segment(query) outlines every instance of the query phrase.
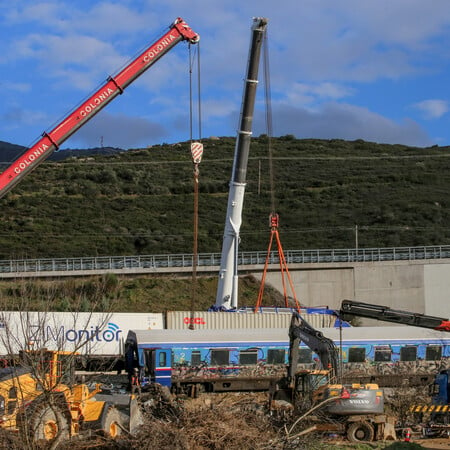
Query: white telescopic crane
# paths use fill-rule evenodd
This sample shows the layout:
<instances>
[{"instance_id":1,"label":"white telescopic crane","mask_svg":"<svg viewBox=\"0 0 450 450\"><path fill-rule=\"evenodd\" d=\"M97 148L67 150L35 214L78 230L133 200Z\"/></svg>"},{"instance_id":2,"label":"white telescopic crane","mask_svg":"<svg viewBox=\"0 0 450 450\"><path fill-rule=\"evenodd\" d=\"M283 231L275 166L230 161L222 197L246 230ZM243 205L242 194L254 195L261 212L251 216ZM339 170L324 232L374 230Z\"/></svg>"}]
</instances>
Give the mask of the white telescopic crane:
<instances>
[{"instance_id":1,"label":"white telescopic crane","mask_svg":"<svg viewBox=\"0 0 450 450\"><path fill-rule=\"evenodd\" d=\"M268 21L266 18L253 18L251 41L240 116L240 127L238 131L230 186L221 257L218 286L215 305L215 309L237 309L238 279L238 249L240 228L242 220L242 214L244 195L246 183L246 175L252 128L253 116L258 80L258 73L262 43Z\"/></svg>"}]
</instances>

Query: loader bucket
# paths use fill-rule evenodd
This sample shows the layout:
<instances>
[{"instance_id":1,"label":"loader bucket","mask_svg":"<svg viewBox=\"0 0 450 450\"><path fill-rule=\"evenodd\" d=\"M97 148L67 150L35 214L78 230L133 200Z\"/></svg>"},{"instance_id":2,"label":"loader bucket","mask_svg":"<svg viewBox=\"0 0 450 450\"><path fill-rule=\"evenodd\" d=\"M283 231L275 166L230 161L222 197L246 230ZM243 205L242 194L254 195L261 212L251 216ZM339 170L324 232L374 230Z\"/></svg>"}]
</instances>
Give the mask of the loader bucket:
<instances>
[{"instance_id":1,"label":"loader bucket","mask_svg":"<svg viewBox=\"0 0 450 450\"><path fill-rule=\"evenodd\" d=\"M129 412L130 416L129 425L129 430L130 434L134 434L139 426L143 424L143 416L139 405L135 396L131 394L129 404Z\"/></svg>"}]
</instances>

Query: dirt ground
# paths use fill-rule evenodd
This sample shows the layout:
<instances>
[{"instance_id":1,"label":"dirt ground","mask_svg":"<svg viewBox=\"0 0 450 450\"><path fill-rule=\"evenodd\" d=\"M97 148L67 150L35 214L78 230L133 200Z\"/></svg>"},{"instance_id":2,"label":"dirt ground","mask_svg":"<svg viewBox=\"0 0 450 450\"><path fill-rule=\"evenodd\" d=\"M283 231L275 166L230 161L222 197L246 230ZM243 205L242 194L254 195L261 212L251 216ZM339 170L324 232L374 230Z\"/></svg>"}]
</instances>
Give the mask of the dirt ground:
<instances>
[{"instance_id":1,"label":"dirt ground","mask_svg":"<svg viewBox=\"0 0 450 450\"><path fill-rule=\"evenodd\" d=\"M429 449L445 449L449 450L450 448L450 438L438 438L434 439L421 439L413 440L412 442L416 444L420 445L424 448Z\"/></svg>"},{"instance_id":2,"label":"dirt ground","mask_svg":"<svg viewBox=\"0 0 450 450\"><path fill-rule=\"evenodd\" d=\"M117 439L111 439L98 433L72 439L61 443L57 448L61 450L81 450L94 448L100 450L152 450L156 448L171 450L290 450L298 449L313 450L327 450L339 448L359 450L380 449L396 450L401 449L450 449L450 439L419 439L420 435L412 436L411 442L404 442L404 438L394 441L353 444L329 433L319 434L312 433L299 437L289 430L292 420L283 420L268 413L267 406L268 393L244 393L202 394L197 398L176 398L164 391L157 390L153 392L143 393L140 399L140 409L144 420L133 436L124 431ZM18 435L8 435L0 431L0 448L19 449L30 448L23 445ZM300 424L300 431L308 425ZM42 449L50 447L43 445Z\"/></svg>"}]
</instances>

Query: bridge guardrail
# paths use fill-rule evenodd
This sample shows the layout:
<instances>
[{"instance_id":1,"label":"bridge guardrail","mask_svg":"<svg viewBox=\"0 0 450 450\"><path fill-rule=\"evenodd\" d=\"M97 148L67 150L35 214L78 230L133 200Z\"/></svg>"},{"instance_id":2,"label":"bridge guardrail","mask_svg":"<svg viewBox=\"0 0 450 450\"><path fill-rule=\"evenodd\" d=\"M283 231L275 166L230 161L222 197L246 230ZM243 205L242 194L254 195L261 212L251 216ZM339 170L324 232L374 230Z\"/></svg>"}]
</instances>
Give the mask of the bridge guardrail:
<instances>
[{"instance_id":1,"label":"bridge guardrail","mask_svg":"<svg viewBox=\"0 0 450 450\"><path fill-rule=\"evenodd\" d=\"M169 254L163 255L111 256L69 258L0 260L0 274L23 273L34 273L38 277L40 273L86 271L116 271L126 269L165 269L186 267L193 267L193 254ZM435 259L450 258L450 245L438 246L379 248L339 249L289 250L284 252L287 265L294 264L362 262ZM238 259L238 265L264 265L268 253L264 251L254 251L252 252L240 252ZM205 267L220 266L221 253L200 253L198 257L197 267ZM269 264L279 264L278 251L272 251L269 256Z\"/></svg>"}]
</instances>

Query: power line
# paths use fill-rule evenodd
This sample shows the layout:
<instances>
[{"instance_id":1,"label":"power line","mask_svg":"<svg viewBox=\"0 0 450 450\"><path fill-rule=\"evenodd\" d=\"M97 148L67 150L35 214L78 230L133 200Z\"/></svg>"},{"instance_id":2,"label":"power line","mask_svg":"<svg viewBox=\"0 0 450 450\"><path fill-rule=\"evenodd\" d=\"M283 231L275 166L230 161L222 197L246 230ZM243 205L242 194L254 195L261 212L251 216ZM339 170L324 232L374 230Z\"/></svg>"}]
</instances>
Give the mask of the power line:
<instances>
[{"instance_id":1,"label":"power line","mask_svg":"<svg viewBox=\"0 0 450 450\"><path fill-rule=\"evenodd\" d=\"M164 234L152 232L131 231L122 233L79 233L40 233L39 235L43 237L49 237L60 238L72 237L76 238L83 237L89 238L102 237L106 238L113 237L127 237L131 238L140 237L164 238L181 237L191 237L191 233ZM372 226L358 225L359 232L382 231L405 231L450 230L450 227L444 226L440 227L435 225L428 227L412 226L408 225L386 226ZM303 228L283 230L283 234L292 234L315 233L342 231L355 231L355 225L350 226L323 227L307 228ZM22 237L35 236L35 232L17 230L19 231L9 231L4 233L0 233L0 237L24 236ZM243 231L239 234L249 236L261 233L267 234L267 228L262 229L254 229L251 231ZM208 230L199 230L199 234L206 234L209 236L222 236L221 232L212 233Z\"/></svg>"}]
</instances>

